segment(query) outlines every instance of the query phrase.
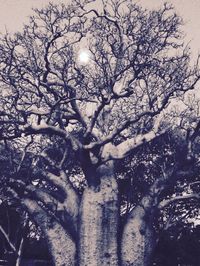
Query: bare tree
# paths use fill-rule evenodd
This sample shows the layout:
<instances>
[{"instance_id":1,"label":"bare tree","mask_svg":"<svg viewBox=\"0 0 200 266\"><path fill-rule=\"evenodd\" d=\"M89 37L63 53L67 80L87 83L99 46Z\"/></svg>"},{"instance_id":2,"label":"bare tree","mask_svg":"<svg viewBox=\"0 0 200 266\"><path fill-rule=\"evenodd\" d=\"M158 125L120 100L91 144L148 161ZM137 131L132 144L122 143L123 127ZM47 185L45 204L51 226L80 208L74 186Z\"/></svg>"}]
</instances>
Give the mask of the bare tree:
<instances>
[{"instance_id":1,"label":"bare tree","mask_svg":"<svg viewBox=\"0 0 200 266\"><path fill-rule=\"evenodd\" d=\"M145 217L155 198L151 193L158 193L159 179L154 183L141 203L131 211L121 233L119 229L120 218L119 211L118 186L114 165L142 145L153 140L168 130L164 125L163 111L170 105L170 100L194 88L199 78L198 65L191 67L188 49L183 46L181 29L182 21L174 11L172 6L166 4L160 10L148 11L128 1L119 1L103 2L97 9L95 1L76 2L69 6L49 4L46 8L35 11L28 25L24 26L24 31L11 36L7 34L1 38L0 49L0 74L2 91L0 119L0 138L6 142L12 142L16 137L19 142L32 136L31 145L36 153L38 142L40 154L36 154L46 162L46 167L40 167L39 160L34 160L34 167L40 168L40 179L63 191L64 197L59 198L48 186L38 186L11 178L10 183L14 184L9 192L19 199L40 226L46 237L55 265L141 265L148 265L152 242L150 226ZM73 178L67 173L66 164L72 152L84 180L84 187L81 198L74 187ZM52 156L46 147L52 142L57 143L58 152ZM24 154L18 169L18 173L29 148L27 142L24 146ZM23 187L26 193L17 195L17 187Z\"/></svg>"}]
</instances>

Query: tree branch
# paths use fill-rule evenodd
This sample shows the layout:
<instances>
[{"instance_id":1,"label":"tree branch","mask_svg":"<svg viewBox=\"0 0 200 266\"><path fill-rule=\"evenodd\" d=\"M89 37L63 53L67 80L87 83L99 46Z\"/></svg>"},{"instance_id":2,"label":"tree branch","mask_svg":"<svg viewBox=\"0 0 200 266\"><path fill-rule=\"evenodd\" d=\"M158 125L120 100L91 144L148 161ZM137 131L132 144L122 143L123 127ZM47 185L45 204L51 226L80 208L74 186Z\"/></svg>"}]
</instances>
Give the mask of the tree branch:
<instances>
[{"instance_id":1,"label":"tree branch","mask_svg":"<svg viewBox=\"0 0 200 266\"><path fill-rule=\"evenodd\" d=\"M191 193L189 194L176 196L169 198L171 199L166 199L160 202L159 206L157 207L160 209L162 209L166 207L172 203L174 203L178 201L182 201L190 199L195 199L199 200L200 198L200 194L198 193Z\"/></svg>"},{"instance_id":2,"label":"tree branch","mask_svg":"<svg viewBox=\"0 0 200 266\"><path fill-rule=\"evenodd\" d=\"M0 230L7 242L11 248L14 252L14 253L18 255L17 249L15 247L12 243L8 235L1 225L0 226Z\"/></svg>"}]
</instances>

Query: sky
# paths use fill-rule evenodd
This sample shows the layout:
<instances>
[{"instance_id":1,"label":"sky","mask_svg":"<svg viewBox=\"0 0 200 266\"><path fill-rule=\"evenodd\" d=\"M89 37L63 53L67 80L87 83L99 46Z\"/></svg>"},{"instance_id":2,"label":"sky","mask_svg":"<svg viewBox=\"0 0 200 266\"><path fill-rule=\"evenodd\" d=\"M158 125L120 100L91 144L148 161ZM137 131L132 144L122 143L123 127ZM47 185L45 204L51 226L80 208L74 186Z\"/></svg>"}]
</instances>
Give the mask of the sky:
<instances>
[{"instance_id":1,"label":"sky","mask_svg":"<svg viewBox=\"0 0 200 266\"><path fill-rule=\"evenodd\" d=\"M0 32L4 32L5 28L9 31L13 32L22 29L23 23L27 23L28 17L32 12L32 7L41 7L46 5L50 1L48 0L0 0ZM198 53L200 53L200 0L168 0L168 2L173 4L177 12L184 20L185 24L183 29L186 35L185 38L186 42L190 45L193 55L196 57ZM150 9L161 6L167 0L136 0L136 2L141 3L141 5L145 7ZM62 0L51 0L53 2L59 3ZM70 1L68 0L63 0L64 4Z\"/></svg>"}]
</instances>

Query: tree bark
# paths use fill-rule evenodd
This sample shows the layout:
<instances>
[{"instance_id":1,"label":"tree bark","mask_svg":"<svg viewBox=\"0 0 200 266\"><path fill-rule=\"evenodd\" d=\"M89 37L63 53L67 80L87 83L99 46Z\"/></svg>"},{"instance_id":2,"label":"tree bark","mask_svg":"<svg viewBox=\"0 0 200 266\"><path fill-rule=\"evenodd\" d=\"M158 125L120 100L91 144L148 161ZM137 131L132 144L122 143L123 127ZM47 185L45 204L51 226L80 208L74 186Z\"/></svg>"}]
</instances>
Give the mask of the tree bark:
<instances>
[{"instance_id":1,"label":"tree bark","mask_svg":"<svg viewBox=\"0 0 200 266\"><path fill-rule=\"evenodd\" d=\"M155 240L155 235L154 230L151 224L146 220L145 213L144 209L139 205L131 215L124 229L121 246L122 266L146 266L150 265L152 253L154 248Z\"/></svg>"},{"instance_id":2,"label":"tree bark","mask_svg":"<svg viewBox=\"0 0 200 266\"><path fill-rule=\"evenodd\" d=\"M38 205L36 201L29 199L25 199L24 198L23 203L26 207L28 211L32 216L35 221L40 227L47 241L48 247L52 257L52 260L55 266L71 266L75 265L75 261L76 249L75 244L69 235L63 227L55 220L51 217Z\"/></svg>"},{"instance_id":3,"label":"tree bark","mask_svg":"<svg viewBox=\"0 0 200 266\"><path fill-rule=\"evenodd\" d=\"M97 170L96 175L89 177L92 179L99 179L99 184L95 186L88 186L84 191L80 208L79 240L79 265L84 266L102 266L107 265L118 266L118 252L117 237L119 212L118 207L118 192L117 183L113 173L113 167L111 162L110 164L100 166Z\"/></svg>"},{"instance_id":4,"label":"tree bark","mask_svg":"<svg viewBox=\"0 0 200 266\"><path fill-rule=\"evenodd\" d=\"M155 244L156 240L156 235L155 231L153 227L153 218L157 210L157 197L163 185L163 182L159 180L156 180L153 185L152 185L148 194L142 198L141 202L133 210L130 214L124 227L121 244L121 252L122 266L146 266L150 265Z\"/></svg>"}]
</instances>

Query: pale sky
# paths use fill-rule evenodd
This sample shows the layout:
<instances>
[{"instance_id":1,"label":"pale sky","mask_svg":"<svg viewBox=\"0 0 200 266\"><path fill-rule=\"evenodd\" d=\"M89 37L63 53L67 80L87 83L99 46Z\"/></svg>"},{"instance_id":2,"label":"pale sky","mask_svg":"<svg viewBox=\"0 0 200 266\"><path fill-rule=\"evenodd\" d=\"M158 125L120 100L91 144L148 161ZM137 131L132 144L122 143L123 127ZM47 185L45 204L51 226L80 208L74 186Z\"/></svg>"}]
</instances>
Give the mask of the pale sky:
<instances>
[{"instance_id":1,"label":"pale sky","mask_svg":"<svg viewBox=\"0 0 200 266\"><path fill-rule=\"evenodd\" d=\"M31 13L31 7L40 7L46 5L50 0L0 0L0 31L4 32L6 27L8 31L12 31L21 30L23 23L26 23L28 17ZM168 0L168 2L174 5L176 9L178 14L184 19L185 23L184 30L186 34L186 39L185 37L186 42L190 42L190 46L194 55L200 52L200 0ZM151 8L158 7L162 5L166 0L136 0L136 2L141 3L143 7ZM61 2L61 0L55 0L51 1L57 3ZM65 3L70 2L67 0L62 1Z\"/></svg>"}]
</instances>

